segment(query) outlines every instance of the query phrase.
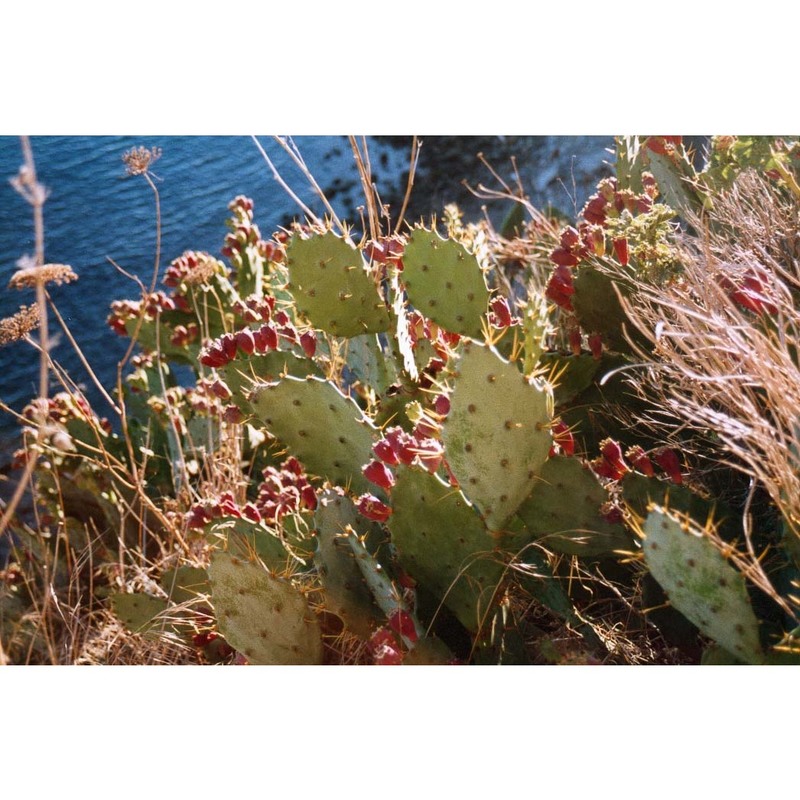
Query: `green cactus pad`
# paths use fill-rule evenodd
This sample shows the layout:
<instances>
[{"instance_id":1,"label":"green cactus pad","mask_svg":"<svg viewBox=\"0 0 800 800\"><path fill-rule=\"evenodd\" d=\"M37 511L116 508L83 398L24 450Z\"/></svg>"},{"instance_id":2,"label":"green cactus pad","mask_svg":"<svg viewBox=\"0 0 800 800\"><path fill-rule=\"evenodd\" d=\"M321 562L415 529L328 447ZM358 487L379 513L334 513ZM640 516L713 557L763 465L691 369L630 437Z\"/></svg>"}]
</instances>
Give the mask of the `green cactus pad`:
<instances>
[{"instance_id":1,"label":"green cactus pad","mask_svg":"<svg viewBox=\"0 0 800 800\"><path fill-rule=\"evenodd\" d=\"M463 625L473 631L479 629L488 614L497 585L503 575L504 565L493 550L494 542L478 515L459 491L424 471L400 466L397 473L397 482L392 491L393 512L388 524L401 566L432 594L452 611Z\"/></svg>"},{"instance_id":2,"label":"green cactus pad","mask_svg":"<svg viewBox=\"0 0 800 800\"><path fill-rule=\"evenodd\" d=\"M183 566L163 572L160 584L173 603L179 604L194 601L199 595L210 594L210 587L206 570L201 568L189 566Z\"/></svg>"},{"instance_id":3,"label":"green cactus pad","mask_svg":"<svg viewBox=\"0 0 800 800\"><path fill-rule=\"evenodd\" d=\"M631 348L625 337L625 333L636 336L636 342L641 341L641 336L637 336L622 307L616 290L619 289L624 296L630 294L630 287L591 266L582 266L577 272L574 282L575 291L572 300L576 315L584 331L588 333L599 333L606 347L618 352L629 353Z\"/></svg>"},{"instance_id":4,"label":"green cactus pad","mask_svg":"<svg viewBox=\"0 0 800 800\"><path fill-rule=\"evenodd\" d=\"M677 162L667 156L648 151L647 155L650 169L657 183L665 203L678 212L686 219L694 214L699 214L703 209L702 199L696 191L692 188L691 183L697 181L693 170L688 161Z\"/></svg>"},{"instance_id":5,"label":"green cactus pad","mask_svg":"<svg viewBox=\"0 0 800 800\"><path fill-rule=\"evenodd\" d=\"M514 567L517 581L530 595L552 612L563 619L583 635L588 645L602 653L603 647L602 642L592 627L578 612L559 578L555 577L549 564L541 551L536 546L528 546L516 554Z\"/></svg>"},{"instance_id":6,"label":"green cactus pad","mask_svg":"<svg viewBox=\"0 0 800 800\"><path fill-rule=\"evenodd\" d=\"M234 360L218 370L221 376L233 395L231 402L237 405L243 413L250 414L252 410L246 398L253 385L260 382L274 382L286 374L299 378L311 376L321 377L322 373L314 361L306 358L300 358L290 352L274 351L266 354L254 355Z\"/></svg>"},{"instance_id":7,"label":"green cactus pad","mask_svg":"<svg viewBox=\"0 0 800 800\"><path fill-rule=\"evenodd\" d=\"M166 623L162 616L168 609L168 602L164 599L141 593L129 594L112 594L110 598L113 611L130 632L143 634L165 630L172 630L172 626Z\"/></svg>"},{"instance_id":8,"label":"green cactus pad","mask_svg":"<svg viewBox=\"0 0 800 800\"><path fill-rule=\"evenodd\" d=\"M489 295L482 270L477 258L456 241L442 239L436 232L418 228L413 231L405 248L403 258L404 269L401 277L411 304L421 313L446 330L473 338L482 338L482 325L485 319Z\"/></svg>"},{"instance_id":9,"label":"green cactus pad","mask_svg":"<svg viewBox=\"0 0 800 800\"><path fill-rule=\"evenodd\" d=\"M489 529L500 530L530 493L537 479L537 475L547 458L553 440L548 425L552 417L552 393L544 382L526 379L514 365L504 361L491 348L468 341L456 366L450 411L443 428L442 436L449 465L465 494L483 516Z\"/></svg>"},{"instance_id":10,"label":"green cactus pad","mask_svg":"<svg viewBox=\"0 0 800 800\"><path fill-rule=\"evenodd\" d=\"M600 514L600 507L609 500L609 496L594 474L575 457L555 456L547 461L541 470L538 481L528 497L519 508L518 513L530 535L548 549L569 555L590 556L605 554L618 550L631 550L632 542L623 525L607 522Z\"/></svg>"},{"instance_id":11,"label":"green cactus pad","mask_svg":"<svg viewBox=\"0 0 800 800\"><path fill-rule=\"evenodd\" d=\"M302 594L289 582L272 576L261 566L219 551L213 555L208 572L212 590L212 599L219 628L228 643L244 655L251 664L282 665L318 664L322 662L322 642L319 623Z\"/></svg>"},{"instance_id":12,"label":"green cactus pad","mask_svg":"<svg viewBox=\"0 0 800 800\"><path fill-rule=\"evenodd\" d=\"M380 613L366 584L347 539L362 519L350 498L333 490L326 490L321 494L315 517L315 524L317 532L317 551L313 559L325 594L325 608L340 617L350 631L361 638L369 638L380 617Z\"/></svg>"},{"instance_id":13,"label":"green cactus pad","mask_svg":"<svg viewBox=\"0 0 800 800\"><path fill-rule=\"evenodd\" d=\"M229 553L248 560L257 556L270 571L276 574L301 571L314 554L311 533L307 524L302 524L292 515L288 515L271 528L244 518L227 517L214 522L208 530L212 539L222 539Z\"/></svg>"},{"instance_id":14,"label":"green cactus pad","mask_svg":"<svg viewBox=\"0 0 800 800\"><path fill-rule=\"evenodd\" d=\"M383 394L389 386L396 382L399 377L397 368L393 359L385 354L375 334L367 334L362 336L353 337L348 340L346 354L347 366L357 377L361 383L375 390L378 395Z\"/></svg>"},{"instance_id":15,"label":"green cactus pad","mask_svg":"<svg viewBox=\"0 0 800 800\"><path fill-rule=\"evenodd\" d=\"M304 238L295 234L287 246L287 264L289 272L289 288L295 299L298 310L316 327L336 336L351 337L363 334L387 331L391 325L391 318L385 304L379 295L375 282L368 272L360 252L330 230L325 234Z\"/></svg>"},{"instance_id":16,"label":"green cactus pad","mask_svg":"<svg viewBox=\"0 0 800 800\"><path fill-rule=\"evenodd\" d=\"M704 633L736 657L748 663L762 663L764 659L759 640L758 623L750 603L742 574L729 564L719 550L696 524L690 518L652 504L643 528L644 537L643 548L645 560L652 575L664 589L672 605Z\"/></svg>"},{"instance_id":17,"label":"green cactus pad","mask_svg":"<svg viewBox=\"0 0 800 800\"><path fill-rule=\"evenodd\" d=\"M601 365L601 361L596 359L590 354L584 353L580 355L564 355L556 353L547 353L541 357L540 362L541 366L548 370L548 376L552 376L554 400L556 408L574 400L577 396L591 385Z\"/></svg>"},{"instance_id":18,"label":"green cactus pad","mask_svg":"<svg viewBox=\"0 0 800 800\"><path fill-rule=\"evenodd\" d=\"M351 488L356 493L375 491L375 487L363 475L360 469L372 459L371 449L377 430L353 401L341 393L333 383L315 378L301 379L288 376L276 383L256 385L248 397L257 417L263 421L267 429L288 447L289 451L302 461L310 473L327 479L332 483Z\"/></svg>"}]
</instances>

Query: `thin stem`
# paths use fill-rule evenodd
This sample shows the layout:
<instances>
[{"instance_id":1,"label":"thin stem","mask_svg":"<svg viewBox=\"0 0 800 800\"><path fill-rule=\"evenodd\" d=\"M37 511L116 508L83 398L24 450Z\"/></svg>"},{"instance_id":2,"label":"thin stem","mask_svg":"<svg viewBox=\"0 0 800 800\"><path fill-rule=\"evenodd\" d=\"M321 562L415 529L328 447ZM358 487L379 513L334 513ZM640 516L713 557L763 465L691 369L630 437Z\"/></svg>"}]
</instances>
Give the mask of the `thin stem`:
<instances>
[{"instance_id":1,"label":"thin stem","mask_svg":"<svg viewBox=\"0 0 800 800\"><path fill-rule=\"evenodd\" d=\"M50 302L50 307L58 320L63 330L73 347L81 362L89 374L93 382L102 395L118 415L122 411L116 404L107 392L102 384L97 377L83 353L53 302L48 293L48 299Z\"/></svg>"},{"instance_id":2,"label":"thin stem","mask_svg":"<svg viewBox=\"0 0 800 800\"><path fill-rule=\"evenodd\" d=\"M395 234L399 234L410 199L414 184L414 180L417 168L421 143L415 135L412 141L411 153L409 163L409 175L405 194L403 202L397 222L395 226Z\"/></svg>"},{"instance_id":3,"label":"thin stem","mask_svg":"<svg viewBox=\"0 0 800 800\"><path fill-rule=\"evenodd\" d=\"M321 220L305 205L282 178L261 144L255 136L251 136L257 147L270 168L274 178L304 213L310 221L318 225L322 224Z\"/></svg>"},{"instance_id":4,"label":"thin stem","mask_svg":"<svg viewBox=\"0 0 800 800\"><path fill-rule=\"evenodd\" d=\"M40 269L44 264L44 230L43 207L46 197L46 192L43 186L38 183L32 149L29 137L22 135L21 140L24 162L24 169L21 173L16 187L33 208L35 244L35 266ZM40 277L36 283L36 299L39 310L39 341L41 350L39 366L39 400L42 405L46 403L48 395L48 360L47 355L49 342L47 312L44 282ZM37 459L29 456L21 477L0 521L0 536L6 530L23 496L36 464ZM37 429L36 444L41 444L45 437L44 419L40 419Z\"/></svg>"},{"instance_id":5,"label":"thin stem","mask_svg":"<svg viewBox=\"0 0 800 800\"><path fill-rule=\"evenodd\" d=\"M345 227L339 219L330 203L303 159L300 155L298 150L291 138L276 136L276 140L302 172L318 196L322 201L336 226L345 234Z\"/></svg>"}]
</instances>

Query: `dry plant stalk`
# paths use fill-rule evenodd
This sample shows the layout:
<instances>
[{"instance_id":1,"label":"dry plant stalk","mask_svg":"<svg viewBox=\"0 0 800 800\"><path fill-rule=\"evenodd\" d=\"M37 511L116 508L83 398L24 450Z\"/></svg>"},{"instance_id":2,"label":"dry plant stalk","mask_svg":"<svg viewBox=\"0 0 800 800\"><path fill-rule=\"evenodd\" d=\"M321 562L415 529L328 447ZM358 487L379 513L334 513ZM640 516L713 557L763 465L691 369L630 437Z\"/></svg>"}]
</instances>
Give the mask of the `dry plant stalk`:
<instances>
[{"instance_id":1,"label":"dry plant stalk","mask_svg":"<svg viewBox=\"0 0 800 800\"><path fill-rule=\"evenodd\" d=\"M643 391L692 430L715 434L730 465L762 484L781 513L793 537L800 537L800 427L797 416L800 405L800 365L797 358L800 339L800 242L797 198L785 196L753 172L742 174L728 192L721 195L706 218L689 220L699 235L682 237L679 247L683 268L681 276L665 286L640 285L634 303L621 298L630 319L655 349L652 354L638 351L648 369ZM758 570L758 558L751 552L751 568Z\"/></svg>"},{"instance_id":2,"label":"dry plant stalk","mask_svg":"<svg viewBox=\"0 0 800 800\"><path fill-rule=\"evenodd\" d=\"M47 309L45 286L45 273L37 273L44 265L44 228L43 207L47 197L47 191L37 178L34 159L29 137L23 136L21 140L24 162L17 175L11 182L13 187L32 206L34 225L35 255L32 262L25 258L25 267L35 277L36 303L38 315L40 362L38 400L45 403L48 396L49 364L49 343ZM23 496L35 466L35 459L29 459L13 495L0 518L0 537L4 534ZM37 434L37 444L41 444L45 437L44 427L40 424ZM29 309L25 312L21 309L26 324L30 324L33 317Z\"/></svg>"}]
</instances>

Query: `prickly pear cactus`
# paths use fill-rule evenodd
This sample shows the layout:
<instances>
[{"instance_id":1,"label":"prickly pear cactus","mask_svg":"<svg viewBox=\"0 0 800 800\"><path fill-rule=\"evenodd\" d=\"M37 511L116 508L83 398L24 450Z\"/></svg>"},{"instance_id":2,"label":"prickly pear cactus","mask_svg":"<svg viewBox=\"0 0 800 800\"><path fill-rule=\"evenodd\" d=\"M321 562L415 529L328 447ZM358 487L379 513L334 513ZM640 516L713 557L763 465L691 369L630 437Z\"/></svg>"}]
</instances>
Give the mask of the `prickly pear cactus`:
<instances>
[{"instance_id":1,"label":"prickly pear cactus","mask_svg":"<svg viewBox=\"0 0 800 800\"><path fill-rule=\"evenodd\" d=\"M321 371L312 360L298 357L292 353L278 350L264 355L252 355L244 359L233 361L219 369L225 383L232 393L232 402L236 404L245 415L253 412L247 400L247 395L254 384L277 381L286 374L299 378L311 376L321 377Z\"/></svg>"},{"instance_id":2,"label":"prickly pear cactus","mask_svg":"<svg viewBox=\"0 0 800 800\"><path fill-rule=\"evenodd\" d=\"M413 231L404 250L402 280L411 304L427 317L446 330L473 338L482 338L482 326L490 297L478 259L455 240L443 240L436 232L418 228Z\"/></svg>"},{"instance_id":3,"label":"prickly pear cactus","mask_svg":"<svg viewBox=\"0 0 800 800\"><path fill-rule=\"evenodd\" d=\"M342 486L349 486L356 493L368 491L373 487L361 473L362 466L371 460L371 449L376 430L355 403L347 397L332 383L314 378L300 379L287 376L278 382L256 385L247 398L255 413L267 429L289 448L290 452L303 462L309 472Z\"/></svg>"},{"instance_id":4,"label":"prickly pear cactus","mask_svg":"<svg viewBox=\"0 0 800 800\"><path fill-rule=\"evenodd\" d=\"M552 436L549 427L552 417L552 392L544 381L525 378L515 364L507 362L489 347L468 341L454 367L453 389L450 399L450 409L442 433L449 465L466 495L482 515L491 530L501 530L532 490L552 444Z\"/></svg>"},{"instance_id":5,"label":"prickly pear cactus","mask_svg":"<svg viewBox=\"0 0 800 800\"><path fill-rule=\"evenodd\" d=\"M578 272L574 282L575 293L572 299L576 314L582 328L588 332L601 334L604 344L611 349L623 353L630 352L630 346L624 334L634 335L636 331L630 323L622 307L616 291L620 291L625 297L631 293L630 287L592 267L584 266Z\"/></svg>"},{"instance_id":6,"label":"prickly pear cactus","mask_svg":"<svg viewBox=\"0 0 800 800\"><path fill-rule=\"evenodd\" d=\"M322 642L319 623L302 593L286 580L273 576L259 565L218 551L212 557L208 572L219 629L229 644L244 655L251 664L270 665L289 665L320 664L322 660Z\"/></svg>"},{"instance_id":7,"label":"prickly pear cactus","mask_svg":"<svg viewBox=\"0 0 800 800\"><path fill-rule=\"evenodd\" d=\"M114 612L128 630L134 633L145 633L162 631L172 627L166 624L162 616L167 610L168 606L167 600L142 593L127 594L119 593L111 596L111 604Z\"/></svg>"},{"instance_id":8,"label":"prickly pear cactus","mask_svg":"<svg viewBox=\"0 0 800 800\"><path fill-rule=\"evenodd\" d=\"M326 609L340 617L348 629L358 636L367 639L378 625L380 614L348 542L348 538L363 519L357 512L353 501L343 493L328 489L321 494L315 517L315 526L317 533L317 549L314 560L322 587L325 591Z\"/></svg>"},{"instance_id":9,"label":"prickly pear cactus","mask_svg":"<svg viewBox=\"0 0 800 800\"><path fill-rule=\"evenodd\" d=\"M198 596L210 593L210 587L206 570L201 568L186 565L166 571L162 575L160 583L172 602L178 604L194 601Z\"/></svg>"},{"instance_id":10,"label":"prickly pear cactus","mask_svg":"<svg viewBox=\"0 0 800 800\"><path fill-rule=\"evenodd\" d=\"M399 467L392 493L393 512L388 524L401 566L454 613L466 628L476 632L481 626L492 605L495 592L504 570L504 565L498 555L493 552L495 543L477 513L460 492L445 484L435 476L415 468Z\"/></svg>"},{"instance_id":11,"label":"prickly pear cactus","mask_svg":"<svg viewBox=\"0 0 800 800\"><path fill-rule=\"evenodd\" d=\"M612 553L616 550L630 550L632 542L623 525L606 521L600 513L601 506L609 500L608 494L591 471L574 457L556 456L547 461L541 470L537 484L518 512L531 536L553 551L573 555L589 556Z\"/></svg>"},{"instance_id":12,"label":"prickly pear cactus","mask_svg":"<svg viewBox=\"0 0 800 800\"><path fill-rule=\"evenodd\" d=\"M294 235L287 246L287 264L289 271L289 288L295 299L298 310L316 327L336 336L347 337L386 331L390 328L390 315L378 292L375 281L369 274L359 251L329 230L326 234L313 235L307 238L299 234Z\"/></svg>"},{"instance_id":13,"label":"prickly pear cactus","mask_svg":"<svg viewBox=\"0 0 800 800\"><path fill-rule=\"evenodd\" d=\"M758 623L750 603L743 576L725 558L704 532L689 518L653 504L643 527L644 538L643 549L645 560L652 575L664 589L673 605L705 634L738 658L748 663L763 663L765 659L759 640Z\"/></svg>"},{"instance_id":14,"label":"prickly pear cactus","mask_svg":"<svg viewBox=\"0 0 800 800\"><path fill-rule=\"evenodd\" d=\"M590 387L601 366L601 361L586 353L578 355L564 355L556 353L547 353L540 358L540 365L549 370L549 375L553 385L554 401L556 407L572 402L580 393Z\"/></svg>"}]
</instances>

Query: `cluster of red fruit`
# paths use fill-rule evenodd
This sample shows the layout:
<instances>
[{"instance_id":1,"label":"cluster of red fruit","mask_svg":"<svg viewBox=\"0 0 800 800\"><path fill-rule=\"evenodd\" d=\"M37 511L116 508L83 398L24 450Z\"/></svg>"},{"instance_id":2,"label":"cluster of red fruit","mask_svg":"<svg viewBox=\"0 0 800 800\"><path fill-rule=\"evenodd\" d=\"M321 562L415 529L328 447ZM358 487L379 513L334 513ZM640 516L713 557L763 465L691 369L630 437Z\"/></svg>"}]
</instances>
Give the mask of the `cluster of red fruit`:
<instances>
[{"instance_id":1,"label":"cluster of red fruit","mask_svg":"<svg viewBox=\"0 0 800 800\"><path fill-rule=\"evenodd\" d=\"M382 271L382 277L386 278L386 268L390 266L394 267L397 271L402 271L404 267L402 259L405 243L401 237L397 236L391 236L387 237L380 237L367 243L364 248L364 254L368 261L381 265Z\"/></svg>"},{"instance_id":2,"label":"cluster of red fruit","mask_svg":"<svg viewBox=\"0 0 800 800\"><path fill-rule=\"evenodd\" d=\"M236 358L238 353L246 355L269 353L279 348L279 340L283 339L292 344L299 344L307 357L312 358L316 351L316 331L309 329L300 335L286 313L281 310L274 315L273 321L265 323L256 329L245 328L235 333L226 333L209 343L200 354L200 363L208 367L217 368L224 366Z\"/></svg>"},{"instance_id":3,"label":"cluster of red fruit","mask_svg":"<svg viewBox=\"0 0 800 800\"><path fill-rule=\"evenodd\" d=\"M309 481L303 465L294 457L289 457L277 469L271 466L266 467L262 472L263 481L259 487L256 507L263 521L269 524L274 524L288 514L304 510L314 511L317 506L316 491Z\"/></svg>"},{"instance_id":4,"label":"cluster of red fruit","mask_svg":"<svg viewBox=\"0 0 800 800\"><path fill-rule=\"evenodd\" d=\"M568 226L561 233L559 245L551 252L550 259L555 266L545 289L545 296L569 315L566 323L571 349L575 354L581 354L582 336L578 322L573 318L574 310L572 300L575 290L572 269L593 255L601 258L606 252L606 230L609 218L617 217L624 211L634 214L650 212L658 191L653 175L643 172L642 179L644 190L640 196L629 190L620 190L615 178L604 179L598 185L596 193L589 198L581 213L583 218L578 227ZM629 263L628 239L619 237L612 240L613 251L617 261L624 267ZM597 333L589 332L588 344L594 358L600 358L602 351L602 339Z\"/></svg>"},{"instance_id":5,"label":"cluster of red fruit","mask_svg":"<svg viewBox=\"0 0 800 800\"><path fill-rule=\"evenodd\" d=\"M653 462L665 472L670 480L677 484L683 484L683 479L680 461L676 452L670 448L664 447L654 450L649 457L639 445L628 448L624 459L620 445L609 437L600 443L600 456L592 461L590 465L596 474L611 480L618 480L631 471L631 467L624 461L626 457L634 469L649 477L655 476L655 470Z\"/></svg>"},{"instance_id":6,"label":"cluster of red fruit","mask_svg":"<svg viewBox=\"0 0 800 800\"><path fill-rule=\"evenodd\" d=\"M722 289L727 293L731 300L741 308L762 315L766 313L772 315L777 314L779 308L770 296L774 291L773 280L767 270L759 266L748 266L741 275L734 279L730 274L720 274L718 282ZM731 267L730 265L722 264L721 268Z\"/></svg>"},{"instance_id":7,"label":"cluster of red fruit","mask_svg":"<svg viewBox=\"0 0 800 800\"><path fill-rule=\"evenodd\" d=\"M203 500L193 505L186 517L186 524L189 529L201 529L214 520L227 517L244 518L257 523L261 521L261 516L254 504L249 502L241 506L236 502L232 492L226 491L216 498Z\"/></svg>"},{"instance_id":8,"label":"cluster of red fruit","mask_svg":"<svg viewBox=\"0 0 800 800\"><path fill-rule=\"evenodd\" d=\"M215 520L227 517L242 518L257 524L263 522L272 526L288 514L304 510L314 511L317 506L316 491L309 481L303 466L296 458L290 457L277 468L269 466L262 471L263 481L259 486L256 502L247 502L242 505L237 503L232 492L226 491L216 498L203 500L193 505L185 517L188 529L201 529Z\"/></svg>"},{"instance_id":9,"label":"cluster of red fruit","mask_svg":"<svg viewBox=\"0 0 800 800\"><path fill-rule=\"evenodd\" d=\"M410 433L399 426L387 427L382 437L373 447L375 458L361 469L368 480L389 493L397 481L391 467L399 465L417 465L434 475L442 465L446 468L452 484L456 486L456 481L446 464L441 436L441 423L450 411L450 401L446 395L440 394L434 400L431 409L423 412ZM367 493L358 497L357 506L362 515L375 521L385 522L392 513L392 509L374 495Z\"/></svg>"},{"instance_id":10,"label":"cluster of red fruit","mask_svg":"<svg viewBox=\"0 0 800 800\"><path fill-rule=\"evenodd\" d=\"M216 272L224 270L223 264L205 251L194 251L190 250L185 252L180 256L172 261L165 271L163 282L167 287L178 288L184 283L194 284L203 282Z\"/></svg>"},{"instance_id":11,"label":"cluster of red fruit","mask_svg":"<svg viewBox=\"0 0 800 800\"><path fill-rule=\"evenodd\" d=\"M99 419L88 402L81 394L75 393L60 392L45 400L37 399L28 404L21 413L25 419L38 424L47 421L61 425L65 425L72 420L80 420L86 422L96 421L101 429L106 433L110 433L112 429L110 422L105 418Z\"/></svg>"},{"instance_id":12,"label":"cluster of red fruit","mask_svg":"<svg viewBox=\"0 0 800 800\"><path fill-rule=\"evenodd\" d=\"M248 297L243 300L239 299L234 300L231 306L232 312L238 317L247 323L262 322L267 322L271 320L274 312L276 299L271 295L260 297L254 294Z\"/></svg>"},{"instance_id":13,"label":"cluster of red fruit","mask_svg":"<svg viewBox=\"0 0 800 800\"><path fill-rule=\"evenodd\" d=\"M283 244L288 237L284 232L275 235L275 240L266 240L262 239L259 228L253 221L253 201L249 198L239 195L228 206L234 217L226 223L232 231L225 238L221 253L228 258L235 267L240 268L248 247L254 247L259 256L274 263L281 263L284 258Z\"/></svg>"},{"instance_id":14,"label":"cluster of red fruit","mask_svg":"<svg viewBox=\"0 0 800 800\"><path fill-rule=\"evenodd\" d=\"M177 310L189 313L191 310L185 298L180 295L169 297L163 292L159 291L149 294L143 301L121 300L111 302L111 313L107 319L107 324L117 333L121 335L127 335L126 322L137 319L142 314L146 320L153 320L158 314Z\"/></svg>"}]
</instances>

